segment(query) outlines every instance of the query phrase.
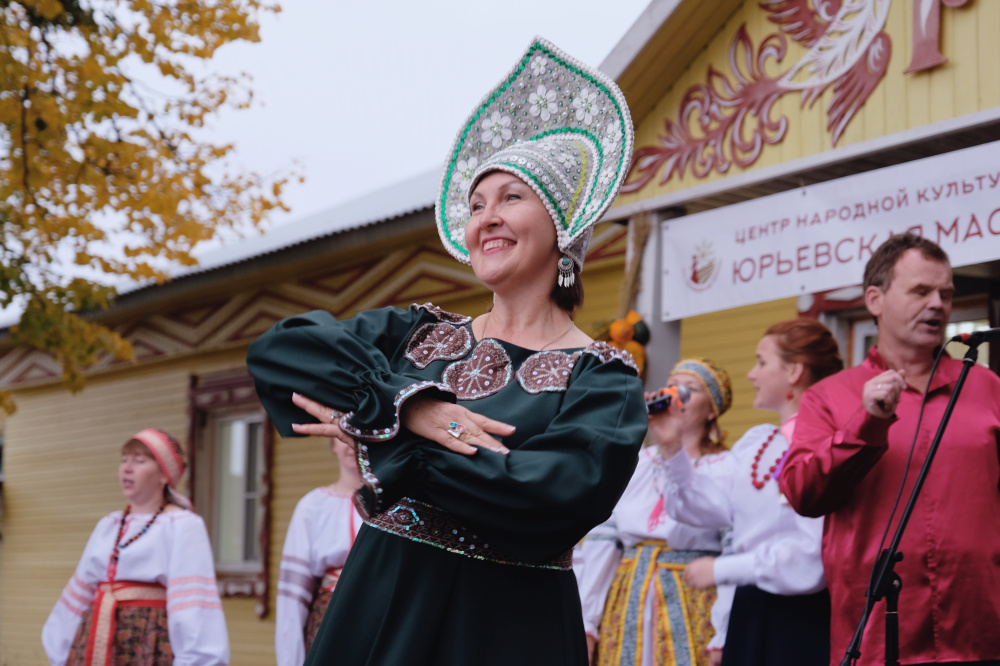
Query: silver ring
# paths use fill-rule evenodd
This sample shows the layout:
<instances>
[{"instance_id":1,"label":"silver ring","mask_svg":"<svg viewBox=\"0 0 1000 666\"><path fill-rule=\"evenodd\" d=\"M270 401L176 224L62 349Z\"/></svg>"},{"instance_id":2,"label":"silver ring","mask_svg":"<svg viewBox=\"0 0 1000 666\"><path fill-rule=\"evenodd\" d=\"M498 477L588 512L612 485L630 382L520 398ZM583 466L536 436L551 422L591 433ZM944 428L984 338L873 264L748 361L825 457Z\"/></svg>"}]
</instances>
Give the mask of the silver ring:
<instances>
[{"instance_id":1,"label":"silver ring","mask_svg":"<svg viewBox=\"0 0 1000 666\"><path fill-rule=\"evenodd\" d=\"M461 436L465 431L465 426L454 421L449 423L449 428L448 426L447 432L455 438L459 440Z\"/></svg>"},{"instance_id":2,"label":"silver ring","mask_svg":"<svg viewBox=\"0 0 1000 666\"><path fill-rule=\"evenodd\" d=\"M336 410L331 409L330 416L330 422L331 424L335 422L341 415L342 417L342 413Z\"/></svg>"},{"instance_id":3,"label":"silver ring","mask_svg":"<svg viewBox=\"0 0 1000 666\"><path fill-rule=\"evenodd\" d=\"M882 384L880 382L877 386L877 390L880 390L882 388Z\"/></svg>"}]
</instances>

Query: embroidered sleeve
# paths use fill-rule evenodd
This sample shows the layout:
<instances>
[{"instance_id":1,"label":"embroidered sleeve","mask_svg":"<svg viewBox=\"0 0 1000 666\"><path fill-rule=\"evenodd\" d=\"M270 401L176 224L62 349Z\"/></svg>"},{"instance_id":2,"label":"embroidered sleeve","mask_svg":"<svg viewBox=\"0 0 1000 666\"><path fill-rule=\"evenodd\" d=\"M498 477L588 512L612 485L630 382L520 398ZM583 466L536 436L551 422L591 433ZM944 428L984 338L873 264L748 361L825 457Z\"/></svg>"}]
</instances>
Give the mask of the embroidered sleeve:
<instances>
[{"instance_id":1,"label":"embroidered sleeve","mask_svg":"<svg viewBox=\"0 0 1000 666\"><path fill-rule=\"evenodd\" d=\"M354 416L353 412L345 414L340 418L340 425L344 432L359 440L370 441L378 441L392 438L398 433L400 426L400 415L404 402L423 390L434 390L448 393L452 389L444 384L428 381L420 381L404 387L398 392L392 402L394 418L389 426L379 429L366 429L355 427L351 422Z\"/></svg>"},{"instance_id":2,"label":"embroidered sleeve","mask_svg":"<svg viewBox=\"0 0 1000 666\"><path fill-rule=\"evenodd\" d=\"M310 561L311 505L312 494L308 494L297 504L290 521L283 548L280 566L276 604L275 644L278 666L300 666L305 660L304 630L318 581L312 574Z\"/></svg>"},{"instance_id":3,"label":"embroidered sleeve","mask_svg":"<svg viewBox=\"0 0 1000 666\"><path fill-rule=\"evenodd\" d=\"M603 341L595 341L583 350L583 354L589 354L601 360L601 362L606 363L616 360L622 363L633 370L638 374L638 367L630 353L624 350L619 349Z\"/></svg>"},{"instance_id":4,"label":"embroidered sleeve","mask_svg":"<svg viewBox=\"0 0 1000 666\"><path fill-rule=\"evenodd\" d=\"M291 402L292 393L297 392L347 415L340 423L354 437L373 441L393 437L399 430L398 411L404 401L418 391L433 391L438 399L454 402L455 396L443 385L421 380L417 364L429 364L439 356L457 353L464 345L464 337L457 329L425 328L428 317L422 307L406 311L390 308L363 313L342 322L321 311L283 320L251 345L247 360L259 396L282 436L293 436L292 423L312 423L316 420ZM403 353L414 365L413 374L399 374L389 361L405 345Z\"/></svg>"},{"instance_id":5,"label":"embroidered sleeve","mask_svg":"<svg viewBox=\"0 0 1000 666\"><path fill-rule=\"evenodd\" d=\"M471 317L446 311L430 303L418 304L411 306L416 309L421 309L426 311L433 315L440 321L455 324L466 324L472 321Z\"/></svg>"},{"instance_id":6,"label":"embroidered sleeve","mask_svg":"<svg viewBox=\"0 0 1000 666\"><path fill-rule=\"evenodd\" d=\"M229 663L228 634L215 579L213 557L207 531L201 518L195 514L185 511L169 514L169 541L170 554L166 576L168 627L175 663Z\"/></svg>"},{"instance_id":7,"label":"embroidered sleeve","mask_svg":"<svg viewBox=\"0 0 1000 666\"><path fill-rule=\"evenodd\" d=\"M669 516L679 522L697 527L721 529L731 526L733 521L731 500L733 479L735 474L734 462L728 453L711 462L711 473L706 468L696 474L695 466L686 452L682 450L665 461L657 472L664 478L664 509Z\"/></svg>"},{"instance_id":8,"label":"embroidered sleeve","mask_svg":"<svg viewBox=\"0 0 1000 666\"><path fill-rule=\"evenodd\" d=\"M577 582L580 595L586 633L596 638L600 637L599 629L606 600L614 575L622 556L622 549L617 537L617 529L612 518L590 532L579 546L582 562Z\"/></svg>"},{"instance_id":9,"label":"embroidered sleeve","mask_svg":"<svg viewBox=\"0 0 1000 666\"><path fill-rule=\"evenodd\" d=\"M60 595L42 630L42 644L50 663L66 663L73 641L83 616L92 607L98 585L101 581L99 560L95 557L98 552L105 551L101 537L108 528L105 522L114 520L116 513L102 519L91 535L77 568Z\"/></svg>"}]
</instances>

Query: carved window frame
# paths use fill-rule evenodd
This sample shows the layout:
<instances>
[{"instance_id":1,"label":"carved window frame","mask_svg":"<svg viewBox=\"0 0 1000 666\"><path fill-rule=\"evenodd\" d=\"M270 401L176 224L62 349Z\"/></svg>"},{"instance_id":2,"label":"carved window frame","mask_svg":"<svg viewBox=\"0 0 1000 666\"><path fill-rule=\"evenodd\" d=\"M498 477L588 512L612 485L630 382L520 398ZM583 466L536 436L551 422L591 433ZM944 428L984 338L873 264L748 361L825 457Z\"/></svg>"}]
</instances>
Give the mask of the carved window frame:
<instances>
[{"instance_id":1,"label":"carved window frame","mask_svg":"<svg viewBox=\"0 0 1000 666\"><path fill-rule=\"evenodd\" d=\"M274 446L273 424L258 400L251 375L243 368L230 370L191 376L189 388L189 422L188 445L190 465L190 486L195 506L201 504L208 507L203 514L211 536L214 532L212 523L215 519L211 495L199 494L199 488L205 488L205 482L200 482L198 475L199 459L204 460L203 448L215 439L207 435L207 427L216 417L237 412L259 412L262 416L263 471L261 480L263 488L259 498L262 513L260 533L260 571L215 571L220 596L234 598L256 598L255 611L259 618L265 618L269 612L270 557L273 450Z\"/></svg>"}]
</instances>

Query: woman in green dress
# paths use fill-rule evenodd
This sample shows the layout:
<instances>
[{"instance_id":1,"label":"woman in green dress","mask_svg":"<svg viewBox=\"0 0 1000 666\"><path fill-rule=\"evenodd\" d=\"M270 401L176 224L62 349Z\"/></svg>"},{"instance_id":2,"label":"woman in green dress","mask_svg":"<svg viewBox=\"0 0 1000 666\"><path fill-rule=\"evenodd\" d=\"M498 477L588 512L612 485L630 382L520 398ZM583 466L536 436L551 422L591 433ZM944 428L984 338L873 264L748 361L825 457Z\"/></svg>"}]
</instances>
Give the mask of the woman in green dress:
<instances>
[{"instance_id":1,"label":"woman in green dress","mask_svg":"<svg viewBox=\"0 0 1000 666\"><path fill-rule=\"evenodd\" d=\"M445 312L430 304L365 312L340 323L321 311L283 320L252 345L247 358L260 396L280 433L354 437L365 484L354 500L365 519L306 664L586 665L586 644L570 553L575 543L610 514L634 470L647 423L640 380L630 356L604 343L593 341L573 323L573 312L582 300L580 274L592 228L616 196L632 153L632 123L622 94L611 80L537 38L514 68L469 116L450 152L436 206L436 221L445 247L495 293L491 311L474 318Z\"/></svg>"}]
</instances>

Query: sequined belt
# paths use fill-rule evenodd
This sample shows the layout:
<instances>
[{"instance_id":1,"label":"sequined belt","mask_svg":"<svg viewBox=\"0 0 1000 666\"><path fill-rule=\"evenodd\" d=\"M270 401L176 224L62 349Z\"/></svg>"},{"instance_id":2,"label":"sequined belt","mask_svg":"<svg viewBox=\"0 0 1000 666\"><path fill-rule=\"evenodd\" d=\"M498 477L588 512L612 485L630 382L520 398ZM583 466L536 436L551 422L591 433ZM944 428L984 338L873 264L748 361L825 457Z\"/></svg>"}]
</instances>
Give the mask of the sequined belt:
<instances>
[{"instance_id":1,"label":"sequined belt","mask_svg":"<svg viewBox=\"0 0 1000 666\"><path fill-rule=\"evenodd\" d=\"M116 633L116 611L119 606L166 608L166 588L160 584L125 581L100 583L94 604L85 660L85 666L110 666L112 649Z\"/></svg>"},{"instance_id":2,"label":"sequined belt","mask_svg":"<svg viewBox=\"0 0 1000 666\"><path fill-rule=\"evenodd\" d=\"M404 497L385 511L370 517L365 521L371 526L383 531L471 558L501 564L568 571L572 570L572 551L568 551L547 562L539 564L528 563L506 555L493 547L480 536L458 523L455 518L442 510L414 499Z\"/></svg>"}]
</instances>

